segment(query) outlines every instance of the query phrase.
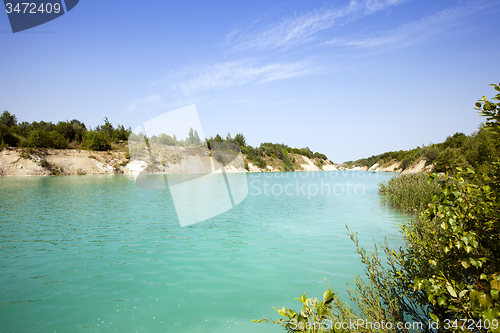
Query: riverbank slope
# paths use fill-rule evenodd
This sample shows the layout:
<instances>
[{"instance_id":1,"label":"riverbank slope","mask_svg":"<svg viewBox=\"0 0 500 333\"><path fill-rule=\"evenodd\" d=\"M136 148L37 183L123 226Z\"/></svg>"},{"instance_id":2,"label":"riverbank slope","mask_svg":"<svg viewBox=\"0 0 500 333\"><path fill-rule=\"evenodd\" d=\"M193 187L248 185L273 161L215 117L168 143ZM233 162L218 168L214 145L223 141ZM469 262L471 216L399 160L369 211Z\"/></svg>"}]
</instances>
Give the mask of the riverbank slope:
<instances>
[{"instance_id":1,"label":"riverbank slope","mask_svg":"<svg viewBox=\"0 0 500 333\"><path fill-rule=\"evenodd\" d=\"M106 174L135 174L141 172L146 166L136 161L131 161L126 151L113 150L109 151L96 151L73 149L39 149L5 148L0 150L0 176L34 176L67 175ZM294 167L296 171L303 171L338 170L338 166L327 159L320 164L317 159L312 159L299 154L290 154L290 159L294 159ZM225 168L225 172L276 172L284 170L278 160L269 160L265 168L260 168L247 160L244 154L243 158L249 169L242 167L237 168L229 166ZM178 168L186 160L189 154L184 148L176 147L176 159L171 159L163 163L164 171L175 168L179 172L188 172ZM208 148L204 150L205 155L209 156Z\"/></svg>"}]
</instances>

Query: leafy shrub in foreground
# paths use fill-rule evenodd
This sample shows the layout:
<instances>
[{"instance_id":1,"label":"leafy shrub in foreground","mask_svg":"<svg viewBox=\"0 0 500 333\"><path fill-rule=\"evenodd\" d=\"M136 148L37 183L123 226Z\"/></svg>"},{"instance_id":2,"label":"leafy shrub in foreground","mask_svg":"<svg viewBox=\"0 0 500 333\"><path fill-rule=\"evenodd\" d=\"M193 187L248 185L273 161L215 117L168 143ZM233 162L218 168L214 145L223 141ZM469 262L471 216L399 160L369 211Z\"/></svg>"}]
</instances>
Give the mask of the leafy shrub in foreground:
<instances>
[{"instance_id":1,"label":"leafy shrub in foreground","mask_svg":"<svg viewBox=\"0 0 500 333\"><path fill-rule=\"evenodd\" d=\"M500 213L498 193L488 185L480 186L467 183L460 173L456 177L440 181L440 191L436 198L413 224L403 227L404 236L408 243L408 247L399 258L403 273L400 281L407 284L407 288L414 291L411 295L420 305L427 308L432 319L442 324L447 320L467 319L486 321L500 320L500 255ZM478 327L479 331L500 332L498 327L490 330ZM438 181L438 176L434 174L430 176L430 181ZM489 177L482 175L484 184L490 182ZM467 173L476 174L470 168Z\"/></svg>"}]
</instances>

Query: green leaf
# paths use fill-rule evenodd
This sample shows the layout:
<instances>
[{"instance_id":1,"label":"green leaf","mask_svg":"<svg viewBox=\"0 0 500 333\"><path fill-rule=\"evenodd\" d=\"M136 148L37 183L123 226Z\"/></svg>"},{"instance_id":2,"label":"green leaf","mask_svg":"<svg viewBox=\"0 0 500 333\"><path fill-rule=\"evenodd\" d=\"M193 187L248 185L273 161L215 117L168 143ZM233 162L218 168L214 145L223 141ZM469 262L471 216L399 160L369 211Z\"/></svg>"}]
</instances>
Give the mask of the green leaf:
<instances>
[{"instance_id":1,"label":"green leaf","mask_svg":"<svg viewBox=\"0 0 500 333\"><path fill-rule=\"evenodd\" d=\"M483 292L479 292L477 297L480 304L484 306L485 307L490 307L493 305L493 301L490 295Z\"/></svg>"},{"instance_id":2,"label":"green leaf","mask_svg":"<svg viewBox=\"0 0 500 333\"><path fill-rule=\"evenodd\" d=\"M466 269L470 267L470 264L468 262L462 261L461 263L464 268Z\"/></svg>"},{"instance_id":3,"label":"green leaf","mask_svg":"<svg viewBox=\"0 0 500 333\"><path fill-rule=\"evenodd\" d=\"M452 297L453 296L455 298L457 298L457 295L455 291L452 286L448 284L446 287L446 288Z\"/></svg>"},{"instance_id":4,"label":"green leaf","mask_svg":"<svg viewBox=\"0 0 500 333\"><path fill-rule=\"evenodd\" d=\"M294 298L296 299L305 305L307 300L307 296L306 298L305 293L303 293L303 295L299 298Z\"/></svg>"},{"instance_id":5,"label":"green leaf","mask_svg":"<svg viewBox=\"0 0 500 333\"><path fill-rule=\"evenodd\" d=\"M493 300L499 300L499 290L495 289L491 289L490 292L491 295Z\"/></svg>"},{"instance_id":6,"label":"green leaf","mask_svg":"<svg viewBox=\"0 0 500 333\"><path fill-rule=\"evenodd\" d=\"M414 290L422 290L423 286L423 282L419 279L417 279L419 278L415 279L414 284Z\"/></svg>"},{"instance_id":7,"label":"green leaf","mask_svg":"<svg viewBox=\"0 0 500 333\"><path fill-rule=\"evenodd\" d=\"M469 291L466 289L464 290L463 290L459 293L459 297L461 298L465 296L465 294Z\"/></svg>"},{"instance_id":8,"label":"green leaf","mask_svg":"<svg viewBox=\"0 0 500 333\"><path fill-rule=\"evenodd\" d=\"M297 314L296 312L290 309L286 309L286 314L290 319L296 316Z\"/></svg>"},{"instance_id":9,"label":"green leaf","mask_svg":"<svg viewBox=\"0 0 500 333\"><path fill-rule=\"evenodd\" d=\"M320 306L318 309L317 314L319 314L317 315L321 317L327 314L328 312L328 310L324 307L326 306Z\"/></svg>"},{"instance_id":10,"label":"green leaf","mask_svg":"<svg viewBox=\"0 0 500 333\"><path fill-rule=\"evenodd\" d=\"M323 296L324 298L324 303L327 304L328 304L333 301L333 294L331 290L329 289L325 291Z\"/></svg>"}]
</instances>

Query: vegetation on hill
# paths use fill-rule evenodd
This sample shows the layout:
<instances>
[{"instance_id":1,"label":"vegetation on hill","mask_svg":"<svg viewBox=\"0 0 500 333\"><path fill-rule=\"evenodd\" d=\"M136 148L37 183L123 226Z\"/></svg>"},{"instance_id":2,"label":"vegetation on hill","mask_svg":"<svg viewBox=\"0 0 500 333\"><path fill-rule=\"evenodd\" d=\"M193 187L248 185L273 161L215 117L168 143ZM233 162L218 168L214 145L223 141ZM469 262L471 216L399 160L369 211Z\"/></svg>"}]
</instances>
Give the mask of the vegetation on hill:
<instances>
[{"instance_id":1,"label":"vegetation on hill","mask_svg":"<svg viewBox=\"0 0 500 333\"><path fill-rule=\"evenodd\" d=\"M278 311L283 318L277 321L269 319L262 320L282 325L288 332L489 332L500 333L500 165L498 157L489 155L475 158L472 163L464 156L470 166L466 170L452 164L458 160L453 155L445 169L452 171L455 176L430 174L427 186L422 181L422 176L404 176L381 186L382 190L396 206L405 210L419 210L411 222L401 227L407 247L396 251L389 248L386 243L382 246L385 262L380 258L376 245L374 251L369 253L359 246L356 234L350 231L350 236L365 267L366 278L355 277L355 289L348 288L349 297L355 306L345 303L331 287L325 291L322 300L306 297L304 293L298 300L303 304L299 312L284 307ZM462 158L468 147L484 146L487 152L500 150L500 104L489 101L484 97L475 105L482 115L487 118L486 124L480 129L480 138L476 135L469 137L458 135L448 138L446 145L437 156L446 151L460 152ZM500 101L499 92L492 100ZM500 91L500 85L493 85L496 91ZM410 192L421 191L413 197Z\"/></svg>"},{"instance_id":2,"label":"vegetation on hill","mask_svg":"<svg viewBox=\"0 0 500 333\"><path fill-rule=\"evenodd\" d=\"M246 140L243 134L239 133L233 138L229 132L224 140L218 133L215 137L208 138L206 143L215 142L228 142L237 144L240 148L242 153L245 154L248 160L258 167L262 168L266 168L268 163L266 159L270 161L277 161L284 171L295 171L295 158L291 155L301 155L316 160L317 166L321 168L325 161L328 160L327 156L318 152L314 152L307 147L305 148L293 148L284 144L266 143L261 143L259 147L253 147L246 144Z\"/></svg>"},{"instance_id":3,"label":"vegetation on hill","mask_svg":"<svg viewBox=\"0 0 500 333\"><path fill-rule=\"evenodd\" d=\"M87 128L85 124L78 120L74 119L70 121L61 121L56 124L43 121L30 123L26 122L18 123L16 116L8 111L3 111L0 117L0 147L46 148L64 149L70 147L83 147L92 150L96 150L103 151L111 149L111 142L117 143L121 140L127 140L132 129L125 129L123 125L118 125L116 128L104 117L104 124L96 127L95 129Z\"/></svg>"},{"instance_id":4,"label":"vegetation on hill","mask_svg":"<svg viewBox=\"0 0 500 333\"><path fill-rule=\"evenodd\" d=\"M140 134L131 133L128 139L131 142L137 142L145 140L148 145L173 146L188 147L197 148L206 147L206 143L201 140L197 131L190 128L187 137L184 139L180 139L174 134L170 135L163 133L158 135L154 135L149 137L144 136L141 132Z\"/></svg>"},{"instance_id":5,"label":"vegetation on hill","mask_svg":"<svg viewBox=\"0 0 500 333\"><path fill-rule=\"evenodd\" d=\"M258 147L253 147L247 144L244 135L240 133L233 137L229 133L224 139L218 134L214 137L202 141L196 130L190 129L186 138L178 138L174 135L163 134L146 137L141 134L133 134L130 128L126 129L123 125L114 126L104 117L104 123L93 129L88 127L82 122L76 119L69 121L61 121L56 124L51 122L39 121L18 123L16 116L5 110L0 117L0 147L45 148L63 149L68 148L83 148L91 150L104 151L112 149L112 142L128 141L135 142L145 140L148 145L179 146L196 148L211 147L210 143L218 143L218 149L224 148L221 144L234 144L231 148L240 149L248 161L263 169L269 164L276 166L286 171L293 171L296 167L296 160L295 155L305 156L313 160L320 169L327 160L326 155L313 151L308 148L293 148L283 144L263 143ZM244 165L248 170L248 162Z\"/></svg>"},{"instance_id":6,"label":"vegetation on hill","mask_svg":"<svg viewBox=\"0 0 500 333\"><path fill-rule=\"evenodd\" d=\"M397 161L401 162L400 168L405 169L421 158L425 159L427 165L434 164L434 172L448 172L458 167L463 169L472 168L480 172L490 172L493 164L500 161L500 149L496 143L494 134L483 125L480 125L479 130L469 135L462 133L456 133L452 136L448 136L444 142L420 147L406 151L399 151L389 152L353 161L346 162L346 166L350 167L355 166L364 166L371 167L376 163L382 165L391 161Z\"/></svg>"}]
</instances>

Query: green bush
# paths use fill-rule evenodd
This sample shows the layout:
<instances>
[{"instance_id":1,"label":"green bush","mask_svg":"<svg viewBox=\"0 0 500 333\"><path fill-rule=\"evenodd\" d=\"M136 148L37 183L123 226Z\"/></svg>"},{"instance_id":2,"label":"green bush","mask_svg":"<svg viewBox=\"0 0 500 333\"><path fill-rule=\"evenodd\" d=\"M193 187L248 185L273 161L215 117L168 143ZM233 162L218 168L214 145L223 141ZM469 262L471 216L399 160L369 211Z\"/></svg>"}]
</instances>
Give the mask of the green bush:
<instances>
[{"instance_id":1,"label":"green bush","mask_svg":"<svg viewBox=\"0 0 500 333\"><path fill-rule=\"evenodd\" d=\"M284 171L294 171L295 169L293 163L288 156L287 154L283 159Z\"/></svg>"},{"instance_id":2,"label":"green bush","mask_svg":"<svg viewBox=\"0 0 500 333\"><path fill-rule=\"evenodd\" d=\"M216 151L214 152L213 153L213 158L217 161L223 164L225 163L225 160L223 155L220 151Z\"/></svg>"},{"instance_id":3,"label":"green bush","mask_svg":"<svg viewBox=\"0 0 500 333\"><path fill-rule=\"evenodd\" d=\"M115 141L117 144L120 140L124 141L127 141L129 136L132 133L131 128L127 129L125 129L123 125L118 125L116 129L114 129L112 137L113 141ZM199 143L199 139L198 137L198 141Z\"/></svg>"},{"instance_id":4,"label":"green bush","mask_svg":"<svg viewBox=\"0 0 500 333\"><path fill-rule=\"evenodd\" d=\"M34 148L49 148L51 144L47 133L43 130L39 130L35 129L35 130L30 131L28 138L28 143L29 147Z\"/></svg>"},{"instance_id":5,"label":"green bush","mask_svg":"<svg viewBox=\"0 0 500 333\"><path fill-rule=\"evenodd\" d=\"M44 168L50 169L51 167L51 166L48 161L45 160L47 159L41 159L39 163L40 163L40 167L41 166Z\"/></svg>"},{"instance_id":6,"label":"green bush","mask_svg":"<svg viewBox=\"0 0 500 333\"><path fill-rule=\"evenodd\" d=\"M437 172L454 172L457 167L462 168L472 167L467 161L464 155L460 150L452 148L446 148L445 150L440 152L434 162L434 170Z\"/></svg>"},{"instance_id":7,"label":"green bush","mask_svg":"<svg viewBox=\"0 0 500 333\"><path fill-rule=\"evenodd\" d=\"M233 140L233 141L241 147L245 147L246 145L246 140L243 134L241 133L237 133Z\"/></svg>"},{"instance_id":8,"label":"green bush","mask_svg":"<svg viewBox=\"0 0 500 333\"><path fill-rule=\"evenodd\" d=\"M33 130L29 133L28 140L28 146L31 148L51 148L62 149L67 147L67 143L65 139L61 134L54 130L48 133L43 130Z\"/></svg>"},{"instance_id":9,"label":"green bush","mask_svg":"<svg viewBox=\"0 0 500 333\"><path fill-rule=\"evenodd\" d=\"M87 131L84 136L84 141L86 146L88 150L103 151L110 150L111 148L110 139L106 132L100 131Z\"/></svg>"},{"instance_id":10,"label":"green bush","mask_svg":"<svg viewBox=\"0 0 500 333\"><path fill-rule=\"evenodd\" d=\"M444 142L439 145L443 148L460 148L464 146L464 142L466 141L467 137L464 133L458 132L452 136L448 136L445 142Z\"/></svg>"},{"instance_id":11,"label":"green bush","mask_svg":"<svg viewBox=\"0 0 500 333\"><path fill-rule=\"evenodd\" d=\"M65 121L66 122L60 121L56 126L56 131L61 135L68 141L73 141L75 137L76 133L75 133L73 125L69 122Z\"/></svg>"},{"instance_id":12,"label":"green bush","mask_svg":"<svg viewBox=\"0 0 500 333\"><path fill-rule=\"evenodd\" d=\"M175 136L175 135L171 136L163 133L164 134L162 134L158 136L152 136L149 141L153 144L158 144L164 146L175 146L179 144L179 142ZM130 141L136 141L139 139L137 135L133 134L129 140Z\"/></svg>"},{"instance_id":13,"label":"green bush","mask_svg":"<svg viewBox=\"0 0 500 333\"><path fill-rule=\"evenodd\" d=\"M439 149L435 147L425 147L424 150L423 156L427 162L427 164L431 164L437 158L439 153Z\"/></svg>"},{"instance_id":14,"label":"green bush","mask_svg":"<svg viewBox=\"0 0 500 333\"><path fill-rule=\"evenodd\" d=\"M21 147L25 148L29 147L29 143L27 138L16 134L14 134L17 138L18 142L17 143L17 147Z\"/></svg>"},{"instance_id":15,"label":"green bush","mask_svg":"<svg viewBox=\"0 0 500 333\"><path fill-rule=\"evenodd\" d=\"M266 161L259 156L257 156L251 160L252 163L258 167L264 169L268 166L267 165Z\"/></svg>"},{"instance_id":16,"label":"green bush","mask_svg":"<svg viewBox=\"0 0 500 333\"><path fill-rule=\"evenodd\" d=\"M327 160L327 156L324 154L322 154L318 152L314 153L314 158L322 159L323 160Z\"/></svg>"},{"instance_id":17,"label":"green bush","mask_svg":"<svg viewBox=\"0 0 500 333\"><path fill-rule=\"evenodd\" d=\"M276 148L275 153L275 154L277 158L282 160L283 158L284 157L282 148Z\"/></svg>"},{"instance_id":18,"label":"green bush","mask_svg":"<svg viewBox=\"0 0 500 333\"><path fill-rule=\"evenodd\" d=\"M9 147L15 147L17 146L19 141L17 137L13 134L9 128L9 127L2 123L0 123L0 146Z\"/></svg>"},{"instance_id":19,"label":"green bush","mask_svg":"<svg viewBox=\"0 0 500 333\"><path fill-rule=\"evenodd\" d=\"M56 131L52 131L47 134L48 143L50 148L62 149L67 148L67 142L65 138L61 134Z\"/></svg>"},{"instance_id":20,"label":"green bush","mask_svg":"<svg viewBox=\"0 0 500 333\"><path fill-rule=\"evenodd\" d=\"M468 183L459 172L456 177L440 181L440 191L432 204L411 224L403 228L404 234L409 246L399 258L404 272L401 278L401 283L405 283L408 288L413 291L410 295L419 304L427 308L431 317L442 323L446 320L458 320L468 318L485 321L500 318L500 302L499 298L500 280L500 223L499 195L489 185L479 186ZM490 179L484 175L479 175L485 183L491 183ZM439 177L435 174L430 177L431 181L437 181ZM499 329L481 331L500 332ZM468 173L475 175L473 170L469 168Z\"/></svg>"}]
</instances>

